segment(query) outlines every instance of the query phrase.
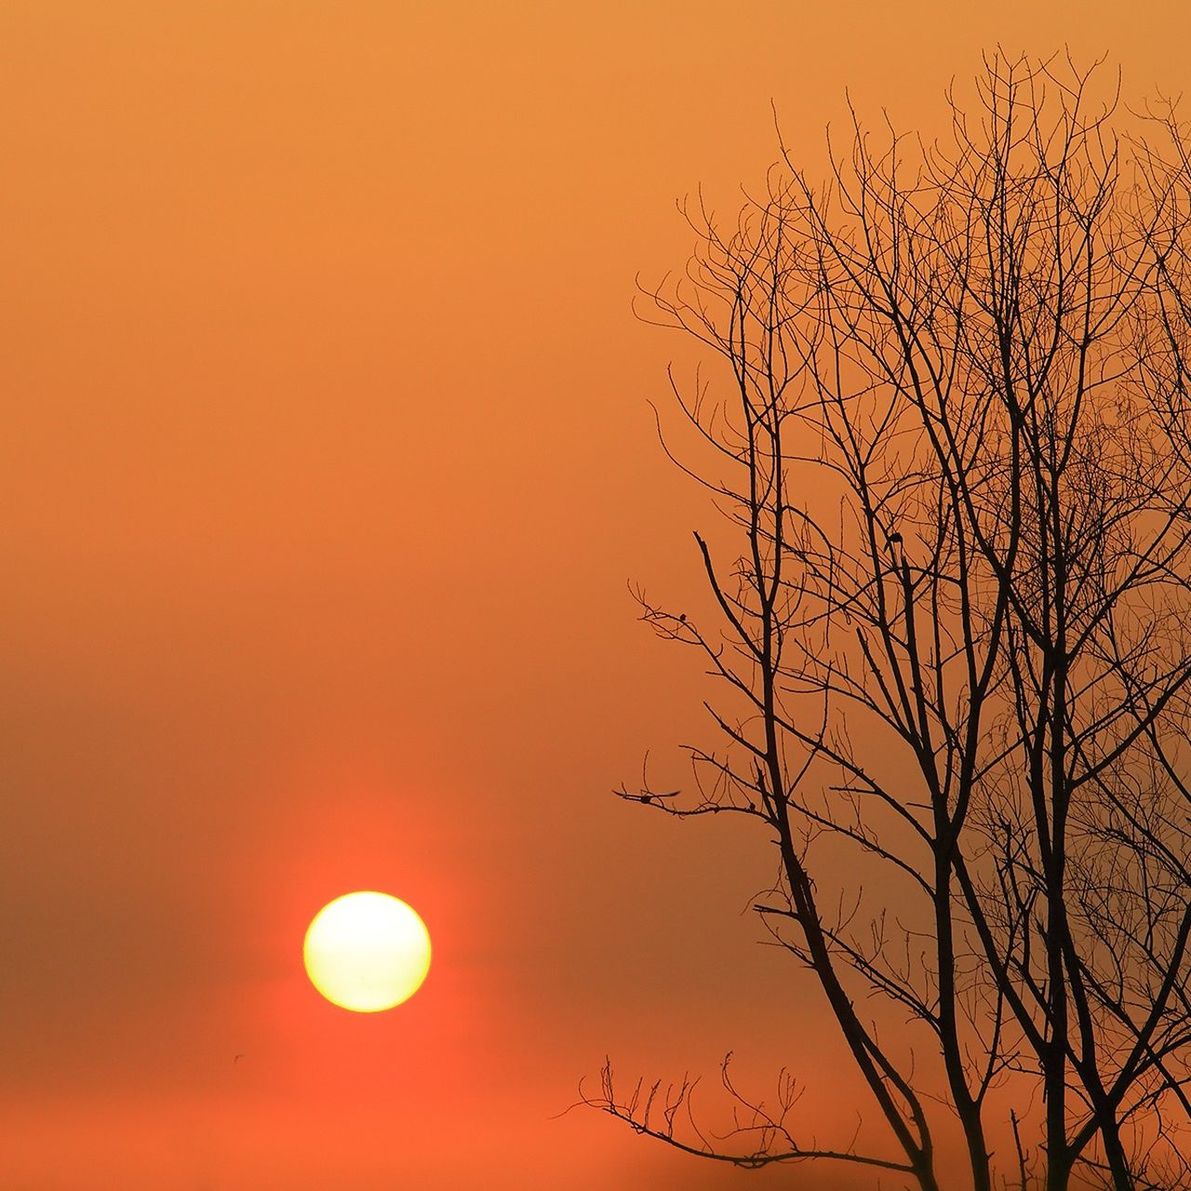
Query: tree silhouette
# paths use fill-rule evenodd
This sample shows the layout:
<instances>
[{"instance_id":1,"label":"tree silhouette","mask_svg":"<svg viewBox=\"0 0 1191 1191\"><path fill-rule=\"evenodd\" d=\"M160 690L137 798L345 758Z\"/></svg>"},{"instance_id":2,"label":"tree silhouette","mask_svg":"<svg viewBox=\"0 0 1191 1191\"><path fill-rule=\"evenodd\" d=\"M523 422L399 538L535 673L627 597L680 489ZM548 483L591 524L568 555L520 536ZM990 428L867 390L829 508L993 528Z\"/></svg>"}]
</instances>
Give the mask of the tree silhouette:
<instances>
[{"instance_id":1,"label":"tree silhouette","mask_svg":"<svg viewBox=\"0 0 1191 1191\"><path fill-rule=\"evenodd\" d=\"M683 278L648 294L657 321L694 337L720 361L725 384L673 385L678 407L709 449L707 465L666 453L711 491L739 546L732 562L695 535L718 620L667 612L638 593L647 624L703 655L724 696L709 706L720 743L693 747L694 791L621 790L619 794L675 816L733 813L760 821L775 846L777 879L754 907L768 931L814 978L886 1133L880 1151L800 1143L793 1082L783 1073L774 1109L746 1095L722 1072L738 1125L726 1141L710 1141L690 1113L691 1083L621 1086L609 1063L590 1102L673 1147L746 1167L814 1160L872 1166L875 1177L926 1190L1189 1186L1189 1042L1191 628L1191 173L1185 136L1171 104L1123 114L1115 94L1096 101L1097 70L997 53L986 57L971 112L949 93L950 133L941 141L866 133L854 116L849 146L817 189L784 151L761 200L749 202L729 234L700 206L686 209L699 246ZM963 1172L940 1169L939 1142L957 1130L968 1158Z\"/></svg>"}]
</instances>

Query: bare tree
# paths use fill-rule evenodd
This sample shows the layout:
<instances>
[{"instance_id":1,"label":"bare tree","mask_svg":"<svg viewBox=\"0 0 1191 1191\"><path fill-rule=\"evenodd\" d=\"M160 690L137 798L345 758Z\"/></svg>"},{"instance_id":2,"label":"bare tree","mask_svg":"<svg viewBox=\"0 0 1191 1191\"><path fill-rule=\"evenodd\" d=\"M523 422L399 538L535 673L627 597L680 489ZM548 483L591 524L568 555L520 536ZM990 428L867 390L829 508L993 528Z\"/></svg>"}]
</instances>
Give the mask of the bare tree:
<instances>
[{"instance_id":1,"label":"bare tree","mask_svg":"<svg viewBox=\"0 0 1191 1191\"><path fill-rule=\"evenodd\" d=\"M763 199L749 202L729 234L700 206L686 211L700 247L682 279L649 294L659 322L696 338L723 364L723 381L672 386L711 463L669 456L710 490L740 547L727 565L706 536L695 535L719 620L706 626L642 600L643 618L661 635L701 652L724 697L707 705L721 739L715 747L693 747L694 792L619 791L673 816L732 813L758 820L775 844L777 878L755 907L766 928L815 980L888 1138L878 1151L800 1143L793 1087L785 1073L772 1111L722 1077L736 1111L735 1150L709 1138L690 1112L690 1083L621 1086L606 1065L594 1103L642 1132L695 1154L748 1167L812 1160L870 1166L924 1191L1188 1186L1191 888L1189 728L1191 724L1191 167L1173 107L1122 116L1115 93L1095 102L1096 71L996 54L986 58L971 112L949 93L950 133L935 143L889 133L875 141L857 121L825 187L813 187L785 150ZM967 1157L964 1173L940 1169L939 1145L957 1130Z\"/></svg>"}]
</instances>

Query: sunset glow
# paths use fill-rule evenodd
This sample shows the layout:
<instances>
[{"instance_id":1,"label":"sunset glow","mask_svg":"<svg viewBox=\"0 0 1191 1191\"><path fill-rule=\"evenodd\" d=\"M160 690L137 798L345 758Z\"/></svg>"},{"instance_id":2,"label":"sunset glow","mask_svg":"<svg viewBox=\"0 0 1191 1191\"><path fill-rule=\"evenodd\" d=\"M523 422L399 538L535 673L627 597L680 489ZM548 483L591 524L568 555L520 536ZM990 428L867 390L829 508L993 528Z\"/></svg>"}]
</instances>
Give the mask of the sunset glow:
<instances>
[{"instance_id":1,"label":"sunset glow","mask_svg":"<svg viewBox=\"0 0 1191 1191\"><path fill-rule=\"evenodd\" d=\"M329 903L315 916L306 934L303 952L305 968L313 984L326 999L343 1008L362 1014L388 1010L409 999L423 983L430 965L431 947L429 932L419 915L404 902L383 892L363 891L344 895Z\"/></svg>"},{"instance_id":2,"label":"sunset glow","mask_svg":"<svg viewBox=\"0 0 1191 1191\"><path fill-rule=\"evenodd\" d=\"M1154 116L1191 85L1187 0L817 5L767 0L518 1L6 0L0 3L0 392L4 400L0 716L0 1191L919 1191L896 1119L911 1103L887 1069L913 1074L941 1191L976 1191L970 1156L991 1153L993 1191L1117 1191L1105 1170L1074 1166L1067 1186L1047 1185L1048 1120L1098 1139L1092 1058L1191 1081L1191 824L1164 784L1191 784L1191 316L1191 168ZM982 147L992 117L976 86L996 48L1052 63L1054 123L1014 125L1005 142L1060 162L1069 67L1097 68L1081 119L1118 109L1079 143L1111 157L1120 224L1102 237L1071 203L1091 172L1040 169L1019 187ZM1013 501L1043 507L1040 487L1013 483L1013 443L1083 376L1092 430L1019 460L1069 460L1088 505L1050 517L1010 536ZM648 1137L600 1103L606 1061L619 1104L724 1150L794 1143L870 1157L733 1165ZM1044 659L1023 612L1070 548L1088 560ZM1112 1069L1101 1082L1129 1144L1148 1154L1167 1110L1119 1099ZM949 482L926 427L987 485L937 529ZM896 203L856 202L853 151L868 143L872 176L910 188ZM820 910L813 952L842 971L825 993L784 866L806 859L797 897ZM1079 838L1057 850L1035 793L1090 765L1049 818ZM1144 1186L1191 1191L1191 1116L1169 1088L1189 1173L1149 1174ZM1166 1000L1170 1054L1137 1038L1156 988ZM969 172L928 186L919 159L943 145ZM1151 249L1114 300L1086 302L1126 256ZM750 434L781 433L766 474L747 475ZM863 707L847 692L876 682L866 651L888 677L889 706ZM870 299L890 280L908 315L889 331ZM1182 171L1148 206L1129 191L1167 163ZM995 214L1007 268L971 256ZM1037 742L1065 727L1097 737L1044 757ZM1116 613L1109 597L1133 575L1156 586ZM787 556L761 583L750 581L780 527ZM1105 919L1066 955L1064 916ZM1017 688L1065 674L1071 691L1037 701ZM993 345L999 321L1019 336L992 360L953 356ZM1149 344L1146 351L1080 349L1091 333ZM980 411L995 389L1028 403L1001 419ZM1177 944L1185 968L1167 983L1150 956ZM999 641L991 670L964 643L968 630ZM813 196L840 252L807 235ZM742 403L755 390L787 402L768 416ZM1180 684L1164 704L1142 695L1163 674ZM978 929L969 901L1008 898ZM906 405L923 376L953 390ZM1087 694L1089 668L1131 667ZM746 611L762 630L745 644L730 620ZM770 502L752 518L733 502L753 490ZM1167 407L1152 426L1132 411L1143 398ZM1143 554L1161 525L1179 545ZM1018 705L1051 712L1026 733ZM1070 318L1045 335L1048 301ZM983 1141L956 1116L988 1119Z\"/></svg>"}]
</instances>

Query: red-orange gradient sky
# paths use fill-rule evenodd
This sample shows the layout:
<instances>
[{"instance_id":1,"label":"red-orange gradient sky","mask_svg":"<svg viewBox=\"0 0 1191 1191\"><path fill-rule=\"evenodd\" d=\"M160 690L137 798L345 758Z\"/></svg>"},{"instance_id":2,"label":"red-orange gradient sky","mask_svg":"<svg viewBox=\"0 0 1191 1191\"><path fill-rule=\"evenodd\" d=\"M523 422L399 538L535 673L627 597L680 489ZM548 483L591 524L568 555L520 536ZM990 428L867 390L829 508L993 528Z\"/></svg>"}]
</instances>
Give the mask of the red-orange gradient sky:
<instances>
[{"instance_id":1,"label":"red-orange gradient sky","mask_svg":"<svg viewBox=\"0 0 1191 1191\"><path fill-rule=\"evenodd\" d=\"M638 771L643 750L696 737L702 726L692 668L636 625L626 579L679 599L699 586L688 532L710 513L658 452L645 399L664 396L664 362L680 346L631 317L632 282L681 264L690 244L672 202L702 181L725 211L775 156L771 97L796 155L821 162L823 125L842 119L846 86L861 108L929 126L949 77L973 75L984 46L1114 54L1134 91L1185 89L1191 12L1185 2L946 2L365 0L5 0L0 6L0 374L4 394L0 891L0 1185L9 1191L450 1188L598 1191L792 1186L670 1155L589 1111L554 1119L609 1052L625 1072L708 1071L731 1046L748 1072L789 1064L807 1075L806 1120L824 1138L856 1115L809 994L742 911L770 870L756 842L635 812L607 792ZM354 1017L319 1000L300 971L301 932L321 903L350 888L386 888L421 909L437 944L431 978L411 1003L380 1017ZM797 1187L844 1186L800 1170Z\"/></svg>"}]
</instances>

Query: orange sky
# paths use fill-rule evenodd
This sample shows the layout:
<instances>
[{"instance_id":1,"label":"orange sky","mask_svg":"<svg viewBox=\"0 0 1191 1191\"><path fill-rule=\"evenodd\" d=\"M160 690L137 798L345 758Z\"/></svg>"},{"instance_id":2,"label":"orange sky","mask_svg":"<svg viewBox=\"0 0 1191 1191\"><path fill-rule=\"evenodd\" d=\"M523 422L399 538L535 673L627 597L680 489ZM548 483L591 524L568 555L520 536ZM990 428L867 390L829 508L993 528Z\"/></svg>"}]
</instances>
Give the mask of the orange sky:
<instances>
[{"instance_id":1,"label":"orange sky","mask_svg":"<svg viewBox=\"0 0 1191 1191\"><path fill-rule=\"evenodd\" d=\"M774 1188L786 1177L703 1169L582 1110L554 1120L609 1052L625 1073L707 1071L733 1046L745 1071L806 1071L805 1117L824 1137L856 1116L810 994L742 910L771 873L759 841L640 815L607 792L638 772L643 750L697 737L702 725L693 668L636 625L626 579L678 600L699 598L689 531L711 516L656 448L646 398L664 396L664 362L683 347L631 318L632 281L681 265L690 244L672 203L702 181L726 212L775 155L770 98L796 155L814 164L848 87L863 110L885 103L906 127L936 119L948 78L974 74L982 46L1115 54L1133 92L1185 90L1191 11L1183 0L885 4L678 0L516 2L265 0L5 0L0 6L0 360L6 409L0 467L6 581L0 586L3 961L0 984L0 1185L11 1191L388 1188L609 1191ZM435 966L415 1000L388 1014L355 1018L319 1000L299 969L304 925L335 894L374 886L417 905L435 937ZM806 1191L851 1185L799 1171Z\"/></svg>"}]
</instances>

